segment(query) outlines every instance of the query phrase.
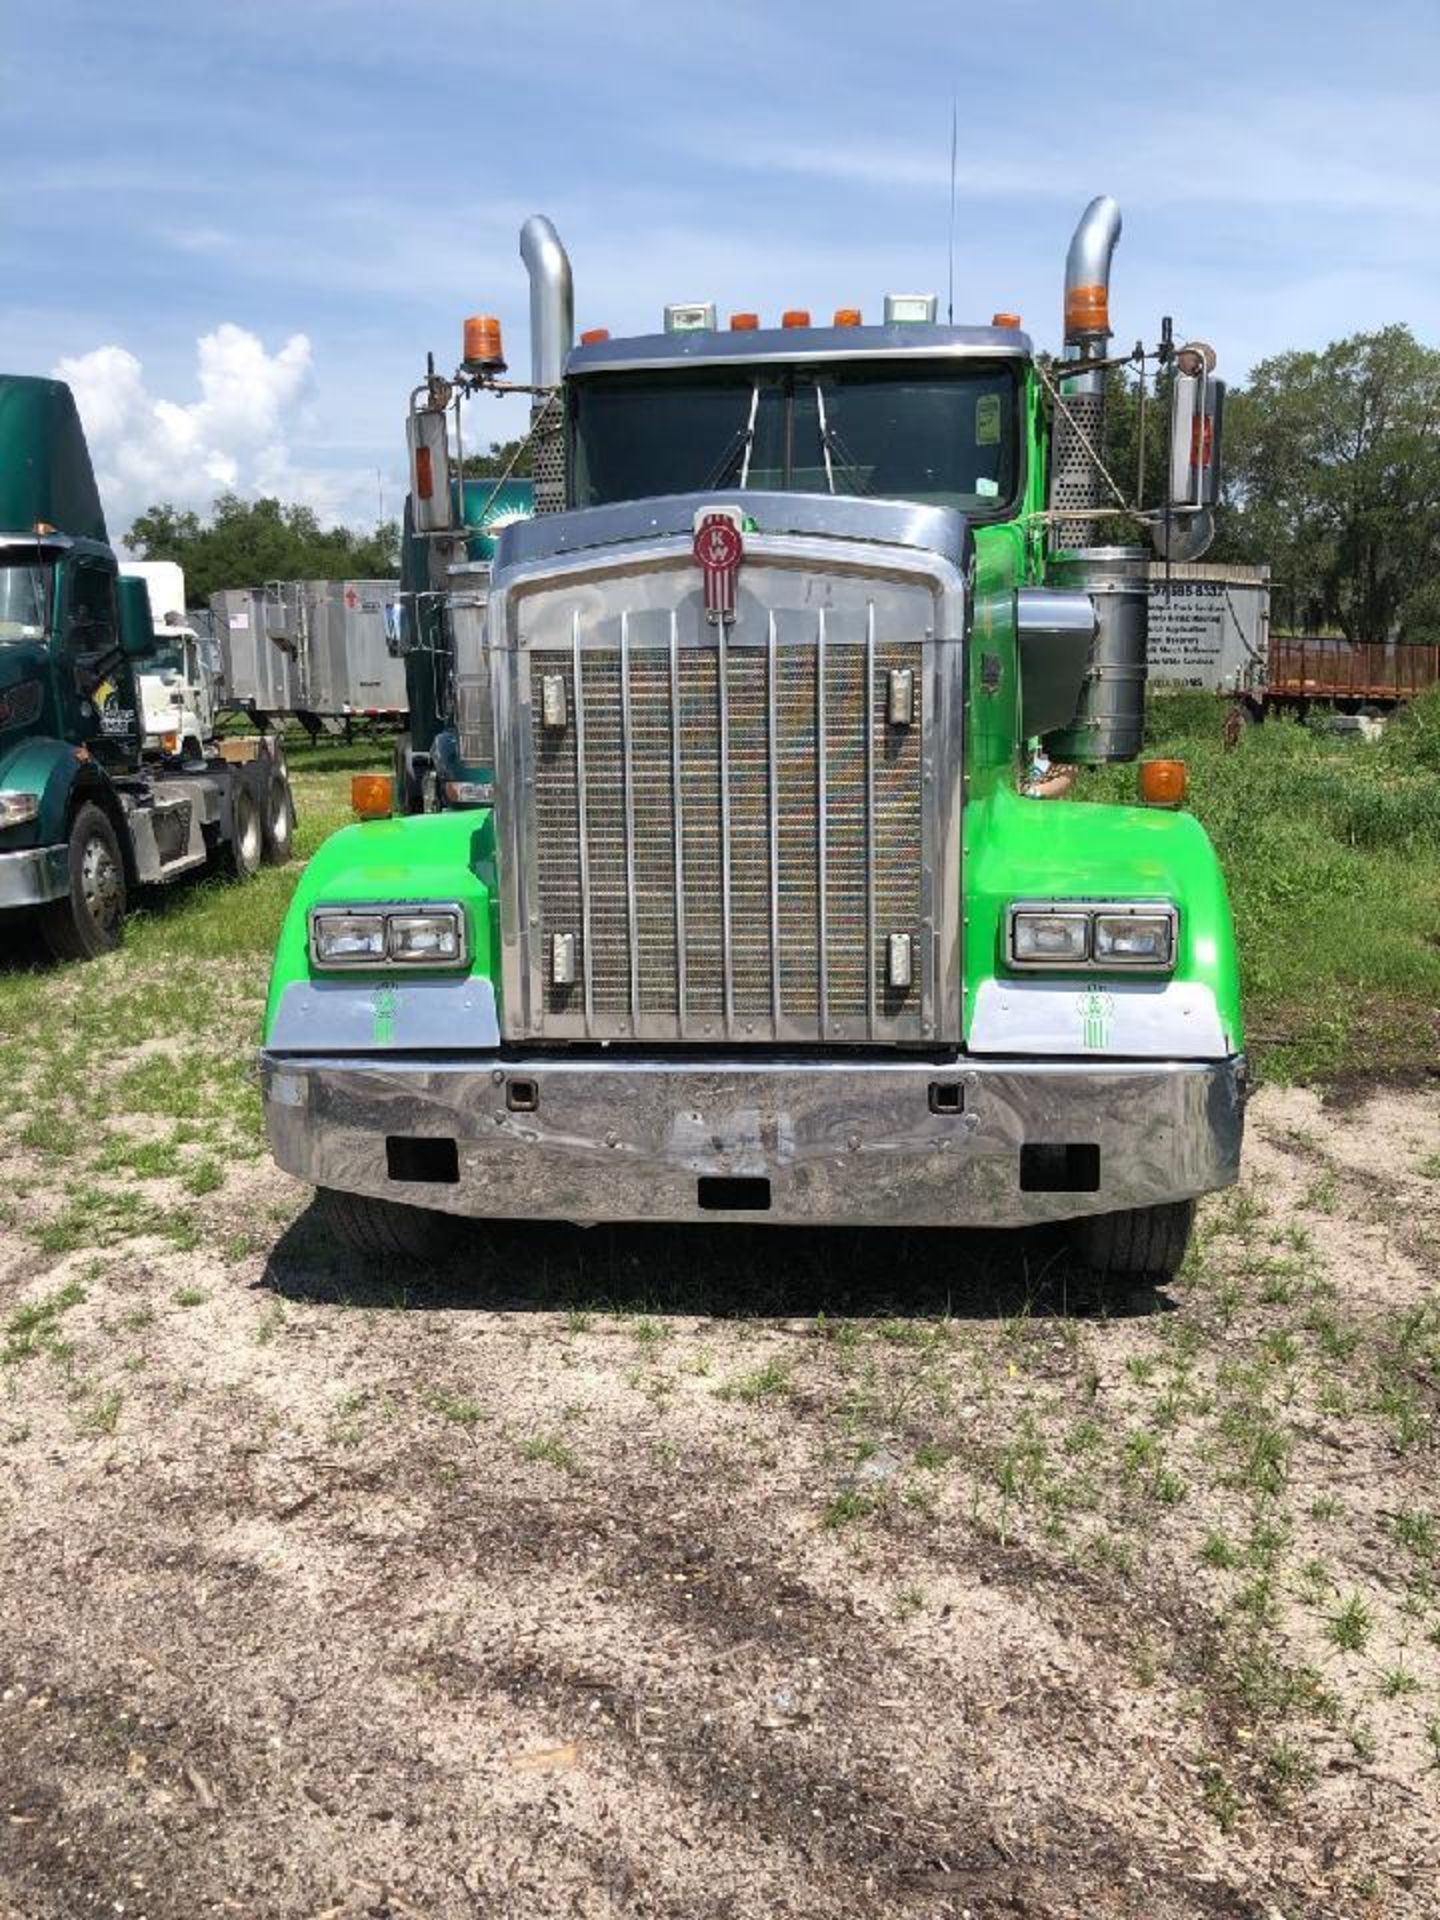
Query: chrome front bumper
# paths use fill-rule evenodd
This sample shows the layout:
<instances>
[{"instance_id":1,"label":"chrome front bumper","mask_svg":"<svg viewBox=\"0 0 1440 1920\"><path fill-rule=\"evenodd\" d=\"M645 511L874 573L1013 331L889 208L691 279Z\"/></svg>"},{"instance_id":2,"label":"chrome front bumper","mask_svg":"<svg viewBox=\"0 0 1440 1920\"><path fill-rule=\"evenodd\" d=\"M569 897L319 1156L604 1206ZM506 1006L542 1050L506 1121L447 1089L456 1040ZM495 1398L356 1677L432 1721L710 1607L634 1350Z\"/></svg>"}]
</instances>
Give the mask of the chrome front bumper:
<instances>
[{"instance_id":1,"label":"chrome front bumper","mask_svg":"<svg viewBox=\"0 0 1440 1920\"><path fill-rule=\"evenodd\" d=\"M696 1220L716 1211L779 1223L1007 1226L1106 1212L1185 1198L1230 1184L1238 1177L1245 1085L1244 1058L1212 1062L853 1061L535 1056L526 1059L264 1055L260 1061L270 1143L280 1167L313 1184L471 1216L600 1220Z\"/></svg>"},{"instance_id":2,"label":"chrome front bumper","mask_svg":"<svg viewBox=\"0 0 1440 1920\"><path fill-rule=\"evenodd\" d=\"M62 843L56 846L0 853L0 911L34 907L61 897L69 891L69 847Z\"/></svg>"}]
</instances>

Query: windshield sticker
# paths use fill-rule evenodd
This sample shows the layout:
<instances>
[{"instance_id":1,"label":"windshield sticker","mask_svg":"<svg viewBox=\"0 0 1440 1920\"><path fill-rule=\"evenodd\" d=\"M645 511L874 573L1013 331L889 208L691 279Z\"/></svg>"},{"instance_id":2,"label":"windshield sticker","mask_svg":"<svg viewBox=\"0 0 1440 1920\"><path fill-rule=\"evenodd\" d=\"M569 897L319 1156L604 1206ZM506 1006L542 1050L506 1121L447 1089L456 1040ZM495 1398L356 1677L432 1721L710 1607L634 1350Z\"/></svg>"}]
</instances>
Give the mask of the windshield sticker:
<instances>
[{"instance_id":1,"label":"windshield sticker","mask_svg":"<svg viewBox=\"0 0 1440 1920\"><path fill-rule=\"evenodd\" d=\"M976 481L975 490L977 496L981 498L993 498L998 496L1000 489L999 482L986 476L979 476Z\"/></svg>"},{"instance_id":2,"label":"windshield sticker","mask_svg":"<svg viewBox=\"0 0 1440 1920\"><path fill-rule=\"evenodd\" d=\"M975 413L975 442L977 446L999 445L1001 438L1001 400L999 394L983 394L977 397Z\"/></svg>"}]
</instances>

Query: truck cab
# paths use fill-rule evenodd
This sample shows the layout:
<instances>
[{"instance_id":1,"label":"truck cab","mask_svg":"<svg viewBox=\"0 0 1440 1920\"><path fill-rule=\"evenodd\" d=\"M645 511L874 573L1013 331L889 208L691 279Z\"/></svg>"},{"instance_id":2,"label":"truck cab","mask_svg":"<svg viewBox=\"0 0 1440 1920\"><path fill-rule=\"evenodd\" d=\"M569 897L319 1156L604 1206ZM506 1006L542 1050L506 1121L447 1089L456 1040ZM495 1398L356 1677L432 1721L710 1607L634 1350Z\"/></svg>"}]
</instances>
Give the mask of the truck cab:
<instances>
[{"instance_id":1,"label":"truck cab","mask_svg":"<svg viewBox=\"0 0 1440 1920\"><path fill-rule=\"evenodd\" d=\"M444 560L461 812L407 820L372 785L360 798L371 819L334 837L306 871L276 958L262 1059L268 1126L279 1163L321 1188L337 1230L360 1248L420 1252L458 1216L1015 1226L1063 1221L1082 1262L1109 1273L1173 1274L1183 1253L1195 1197L1236 1177L1246 1075L1231 917L1215 855L1195 819L1169 806L1096 806L1028 797L1023 769L1042 744L1077 761L1135 757L1143 724L1145 554L1089 543L1106 505L1093 469L1103 427L1110 261L1119 210L1102 198L1085 211L1066 262L1065 362L1050 376L1013 314L973 327L938 323L933 297L889 295L877 325L846 309L825 326L796 310L772 327L701 304L668 309L662 333L574 342L569 261L548 221L529 221L535 517L506 528L484 573L460 549L448 415L457 385L495 386L503 366L495 323L471 321L456 382L427 380L409 414L413 527ZM1203 546L1222 395L1207 348L1174 357L1175 484L1150 522L1158 544Z\"/></svg>"},{"instance_id":2,"label":"truck cab","mask_svg":"<svg viewBox=\"0 0 1440 1920\"><path fill-rule=\"evenodd\" d=\"M44 941L58 958L95 958L119 944L129 898L140 884L162 885L217 860L241 874L252 872L268 848L272 858L288 857L293 811L282 753L260 748L241 765L212 760L173 775L146 764L138 679L155 659L156 640L146 583L121 574L108 538L80 421L69 389L57 381L0 374L0 938L21 915L35 918Z\"/></svg>"}]
</instances>

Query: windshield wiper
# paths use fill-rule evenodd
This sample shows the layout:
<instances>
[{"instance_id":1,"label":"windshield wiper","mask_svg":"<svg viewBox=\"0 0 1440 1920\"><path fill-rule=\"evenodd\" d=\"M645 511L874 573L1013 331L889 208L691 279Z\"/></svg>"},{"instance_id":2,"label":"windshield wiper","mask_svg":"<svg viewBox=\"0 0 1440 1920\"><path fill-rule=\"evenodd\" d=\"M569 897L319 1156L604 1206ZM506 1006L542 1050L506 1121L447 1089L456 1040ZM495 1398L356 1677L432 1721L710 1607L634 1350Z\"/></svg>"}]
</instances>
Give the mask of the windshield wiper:
<instances>
[{"instance_id":1,"label":"windshield wiper","mask_svg":"<svg viewBox=\"0 0 1440 1920\"><path fill-rule=\"evenodd\" d=\"M815 388L819 432L827 479L828 490L832 495L836 492L834 461L838 459L843 469L850 477L852 493L863 496L868 495L870 490L862 476L862 470L836 431L829 426L823 390L817 380Z\"/></svg>"},{"instance_id":2,"label":"windshield wiper","mask_svg":"<svg viewBox=\"0 0 1440 1920\"><path fill-rule=\"evenodd\" d=\"M718 464L706 481L702 490L706 491L723 486L738 454L743 454L739 483L742 490L747 486L751 455L753 447L760 394L760 383L757 378L753 386L746 425L738 430L727 444Z\"/></svg>"}]
</instances>

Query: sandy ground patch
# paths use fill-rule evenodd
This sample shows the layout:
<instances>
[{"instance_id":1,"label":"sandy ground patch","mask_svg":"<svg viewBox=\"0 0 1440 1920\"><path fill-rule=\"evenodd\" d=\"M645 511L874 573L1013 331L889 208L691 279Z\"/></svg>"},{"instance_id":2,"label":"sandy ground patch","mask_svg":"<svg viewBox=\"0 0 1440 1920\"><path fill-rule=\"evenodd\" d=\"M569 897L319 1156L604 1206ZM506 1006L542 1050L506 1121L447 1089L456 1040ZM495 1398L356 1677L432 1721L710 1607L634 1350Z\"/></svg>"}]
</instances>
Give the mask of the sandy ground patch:
<instances>
[{"instance_id":1,"label":"sandy ground patch","mask_svg":"<svg viewBox=\"0 0 1440 1920\"><path fill-rule=\"evenodd\" d=\"M1263 1089L1252 1110L1243 1187L1206 1204L1192 1274L1167 1295L1090 1301L1042 1240L982 1236L492 1230L431 1283L354 1271L320 1239L301 1191L262 1160L228 1162L192 1245L173 1226L184 1174L162 1175L140 1234L48 1253L35 1239L54 1196L22 1192L0 1258L0 1916L74 1918L563 1916L1181 1918L1430 1915L1440 1908L1440 1503L1435 1494L1440 1228L1440 1099L1430 1091L1347 1099Z\"/></svg>"}]
</instances>

